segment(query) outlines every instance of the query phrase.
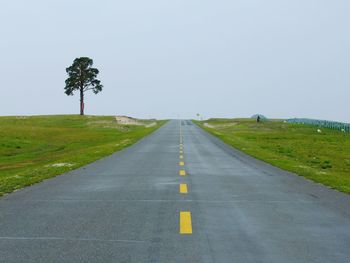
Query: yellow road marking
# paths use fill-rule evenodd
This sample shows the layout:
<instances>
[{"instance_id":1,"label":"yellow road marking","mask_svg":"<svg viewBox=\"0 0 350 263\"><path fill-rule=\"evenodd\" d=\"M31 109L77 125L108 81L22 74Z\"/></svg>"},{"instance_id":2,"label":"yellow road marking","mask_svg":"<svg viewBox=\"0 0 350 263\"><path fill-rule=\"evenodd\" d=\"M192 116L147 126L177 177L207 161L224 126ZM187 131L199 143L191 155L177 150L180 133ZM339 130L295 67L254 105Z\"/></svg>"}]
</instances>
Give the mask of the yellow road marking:
<instances>
[{"instance_id":1,"label":"yellow road marking","mask_svg":"<svg viewBox=\"0 0 350 263\"><path fill-rule=\"evenodd\" d=\"M179 173L180 176L186 176L186 171L184 170L180 170Z\"/></svg>"},{"instance_id":2,"label":"yellow road marking","mask_svg":"<svg viewBox=\"0 0 350 263\"><path fill-rule=\"evenodd\" d=\"M184 162L182 161L180 161L179 164L180 166L184 166Z\"/></svg>"},{"instance_id":3,"label":"yellow road marking","mask_svg":"<svg viewBox=\"0 0 350 263\"><path fill-rule=\"evenodd\" d=\"M181 211L180 214L180 234L192 234L192 230L191 213L188 211Z\"/></svg>"},{"instance_id":4,"label":"yellow road marking","mask_svg":"<svg viewBox=\"0 0 350 263\"><path fill-rule=\"evenodd\" d=\"M180 154L183 154L183 152L184 151L180 150Z\"/></svg>"},{"instance_id":5,"label":"yellow road marking","mask_svg":"<svg viewBox=\"0 0 350 263\"><path fill-rule=\"evenodd\" d=\"M180 159L183 159L183 155L180 155Z\"/></svg>"},{"instance_id":6,"label":"yellow road marking","mask_svg":"<svg viewBox=\"0 0 350 263\"><path fill-rule=\"evenodd\" d=\"M188 192L187 184L180 184L179 187L179 192L183 194L187 194Z\"/></svg>"}]
</instances>

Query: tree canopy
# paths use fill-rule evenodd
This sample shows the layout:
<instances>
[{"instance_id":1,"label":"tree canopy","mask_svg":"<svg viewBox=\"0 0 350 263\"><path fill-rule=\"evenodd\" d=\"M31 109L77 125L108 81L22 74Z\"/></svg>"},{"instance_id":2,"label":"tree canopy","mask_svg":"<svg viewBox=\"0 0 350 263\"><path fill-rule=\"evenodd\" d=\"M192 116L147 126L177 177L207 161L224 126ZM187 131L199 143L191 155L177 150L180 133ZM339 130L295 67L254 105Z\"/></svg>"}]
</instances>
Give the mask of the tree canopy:
<instances>
[{"instance_id":1,"label":"tree canopy","mask_svg":"<svg viewBox=\"0 0 350 263\"><path fill-rule=\"evenodd\" d=\"M68 77L65 82L66 86L64 87L66 95L73 95L75 91L80 91L80 114L84 116L84 93L89 90L91 90L96 94L102 91L103 86L100 80L97 79L97 75L99 74L99 70L92 67L93 63L93 60L87 57L81 57L75 59L70 67L66 68L66 70Z\"/></svg>"}]
</instances>

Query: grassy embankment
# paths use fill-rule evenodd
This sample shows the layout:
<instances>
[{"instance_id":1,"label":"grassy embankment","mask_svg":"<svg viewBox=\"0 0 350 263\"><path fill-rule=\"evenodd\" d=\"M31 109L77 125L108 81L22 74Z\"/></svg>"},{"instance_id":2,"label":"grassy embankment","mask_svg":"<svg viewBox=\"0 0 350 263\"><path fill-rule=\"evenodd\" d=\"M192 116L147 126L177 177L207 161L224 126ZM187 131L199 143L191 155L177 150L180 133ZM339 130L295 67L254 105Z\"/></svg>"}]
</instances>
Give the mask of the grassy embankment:
<instances>
[{"instance_id":1,"label":"grassy embankment","mask_svg":"<svg viewBox=\"0 0 350 263\"><path fill-rule=\"evenodd\" d=\"M257 158L267 162L273 165L298 174L317 182L321 183L330 187L350 194L350 134L338 131L323 128L321 133L317 132L318 127L306 125L285 123L277 120L258 123L254 120L250 119L211 119L203 122L194 121L201 127L221 139L225 142Z\"/></svg>"},{"instance_id":2,"label":"grassy embankment","mask_svg":"<svg viewBox=\"0 0 350 263\"><path fill-rule=\"evenodd\" d=\"M18 189L79 167L94 161L130 145L152 132L162 125L165 121L143 121L143 125L118 125L114 117L108 116L86 116L66 115L64 116L44 116L22 117L0 117L0 196Z\"/></svg>"}]
</instances>

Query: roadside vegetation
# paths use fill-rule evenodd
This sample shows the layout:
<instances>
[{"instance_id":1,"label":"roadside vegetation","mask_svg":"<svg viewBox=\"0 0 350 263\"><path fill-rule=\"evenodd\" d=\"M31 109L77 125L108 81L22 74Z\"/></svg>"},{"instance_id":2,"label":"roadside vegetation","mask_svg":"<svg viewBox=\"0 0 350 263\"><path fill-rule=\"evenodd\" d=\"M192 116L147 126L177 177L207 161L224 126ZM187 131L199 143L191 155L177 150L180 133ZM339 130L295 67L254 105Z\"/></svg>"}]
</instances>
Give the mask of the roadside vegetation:
<instances>
[{"instance_id":1,"label":"roadside vegetation","mask_svg":"<svg viewBox=\"0 0 350 263\"><path fill-rule=\"evenodd\" d=\"M149 134L161 126L166 121L145 120L139 121L138 125L134 125L118 124L114 116L96 116L58 115L56 116L7 117L0 117L0 196L18 189L79 167L92 162L105 156L131 145L143 137Z\"/></svg>"},{"instance_id":2,"label":"roadside vegetation","mask_svg":"<svg viewBox=\"0 0 350 263\"><path fill-rule=\"evenodd\" d=\"M308 125L285 123L279 120L265 121L258 123L253 119L212 119L204 121L194 121L202 128L223 140L226 143L254 157L286 170L291 171L305 177L333 188L350 194L350 134L344 132L323 128L318 131L317 127Z\"/></svg>"}]
</instances>

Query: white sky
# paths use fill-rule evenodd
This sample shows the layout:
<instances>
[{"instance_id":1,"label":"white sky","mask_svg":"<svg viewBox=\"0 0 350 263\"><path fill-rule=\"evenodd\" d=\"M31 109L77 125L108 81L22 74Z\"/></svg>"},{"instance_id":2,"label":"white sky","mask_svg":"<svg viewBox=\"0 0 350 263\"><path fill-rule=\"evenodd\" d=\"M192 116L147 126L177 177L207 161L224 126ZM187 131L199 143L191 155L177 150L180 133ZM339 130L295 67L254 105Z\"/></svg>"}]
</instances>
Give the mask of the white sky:
<instances>
[{"instance_id":1,"label":"white sky","mask_svg":"<svg viewBox=\"0 0 350 263\"><path fill-rule=\"evenodd\" d=\"M350 122L350 0L210 0L138 0L111 1L71 0L0 0L0 70L1 74L0 97L0 115L49 114L75 114L79 112L78 96L68 97L64 93L65 68L69 66L75 57L86 56L93 58L105 90L98 95L88 94L86 100L86 114L120 114L138 117L175 118L194 118L197 112L206 117L248 117L258 112L272 118L304 117L336 120Z\"/></svg>"}]
</instances>

